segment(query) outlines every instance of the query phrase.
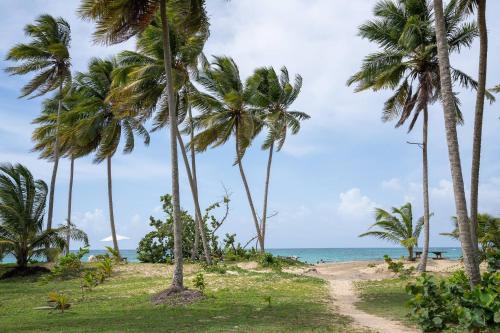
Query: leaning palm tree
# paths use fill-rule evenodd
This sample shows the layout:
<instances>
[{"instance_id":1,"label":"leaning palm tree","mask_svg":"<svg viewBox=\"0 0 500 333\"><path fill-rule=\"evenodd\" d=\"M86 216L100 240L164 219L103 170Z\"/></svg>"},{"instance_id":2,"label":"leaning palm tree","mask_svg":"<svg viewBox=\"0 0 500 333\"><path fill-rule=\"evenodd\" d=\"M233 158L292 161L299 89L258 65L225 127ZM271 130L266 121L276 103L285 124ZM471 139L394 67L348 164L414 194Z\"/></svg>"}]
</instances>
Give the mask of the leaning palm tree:
<instances>
[{"instance_id":1,"label":"leaning palm tree","mask_svg":"<svg viewBox=\"0 0 500 333\"><path fill-rule=\"evenodd\" d=\"M393 207L392 206L391 213L378 207L375 212L375 217L376 221L371 228L378 227L380 230L369 231L358 236L360 237L371 236L401 245L408 250L409 260L414 260L413 253L414 246L418 246L418 239L424 224L423 218L422 216L414 226L413 220L413 216L411 203L407 203L399 208Z\"/></svg>"},{"instance_id":2,"label":"leaning palm tree","mask_svg":"<svg viewBox=\"0 0 500 333\"><path fill-rule=\"evenodd\" d=\"M466 14L470 14L477 10L477 19L479 30L479 50L478 85L476 100L473 140L472 162L471 173L470 214L470 223L472 243L477 252L478 248L478 237L477 233L478 221L478 201L479 179L482 133L484 104L486 92L487 60L488 50L488 36L486 20L486 0L456 0L459 10Z\"/></svg>"},{"instance_id":3,"label":"leaning palm tree","mask_svg":"<svg viewBox=\"0 0 500 333\"><path fill-rule=\"evenodd\" d=\"M423 119L422 134L422 142L418 144L422 151L423 193L424 213L424 242L423 251L418 269L422 272L426 270L429 244L429 219L430 213L428 187L428 107L440 98L439 69L431 3L426 0L406 0L402 1L383 1L376 4L375 11L376 19L362 25L359 30L362 37L377 43L382 50L369 55L365 58L361 69L348 80L349 85L357 83L356 91L388 89L394 90L394 94L387 100L384 106L382 120L386 121L397 120L395 127L399 127L411 120L407 132L412 130L421 114ZM464 22L451 3L447 8L446 15L447 38L450 52L455 52L465 47L469 47L477 35L476 24ZM466 88L477 88L477 82L460 70L452 68L453 79ZM457 119L462 122L458 99L455 99Z\"/></svg>"},{"instance_id":4,"label":"leaning palm tree","mask_svg":"<svg viewBox=\"0 0 500 333\"><path fill-rule=\"evenodd\" d=\"M456 125L457 121L456 114L455 98L452 88L452 77L450 71L450 65L448 45L446 35L446 23L442 0L433 0L435 16L435 26L438 56L439 63L441 92L449 157L454 193L457 216L464 261L464 265L471 285L473 286L480 282L480 277L479 264L475 254L475 250L471 236L467 208L458 141Z\"/></svg>"},{"instance_id":5,"label":"leaning palm tree","mask_svg":"<svg viewBox=\"0 0 500 333\"><path fill-rule=\"evenodd\" d=\"M20 164L12 165L8 163L0 164L0 245L7 254L11 253L16 259L18 269L25 270L30 259L42 256L46 256L54 251L62 251L65 246L65 234L68 230L64 227L43 230L44 217L47 193L47 184L41 180L36 180L28 169ZM78 240L88 243L87 235L79 230L75 229L69 234Z\"/></svg>"},{"instance_id":6,"label":"leaning palm tree","mask_svg":"<svg viewBox=\"0 0 500 333\"><path fill-rule=\"evenodd\" d=\"M99 163L105 160L107 165L108 201L111 231L114 250L119 254L114 215L112 192L112 158L116 152L123 136L125 140L123 153L130 153L134 148L135 144L134 135L142 136L145 144L149 144L149 134L135 115L135 111L126 107L124 103L115 103L108 99L112 83L112 74L116 66L115 60L106 60L94 58L89 63L88 72L75 74L75 85L80 101L73 112L82 115L75 128L76 134L80 141L80 146L96 149L95 161Z\"/></svg>"},{"instance_id":7,"label":"leaning palm tree","mask_svg":"<svg viewBox=\"0 0 500 333\"><path fill-rule=\"evenodd\" d=\"M260 111L263 122L268 129L268 134L261 148L269 151L266 173L264 192L264 198L262 215L260 225L262 240L265 244L267 213L269 186L273 154L274 150L278 153L282 148L289 132L294 135L298 133L301 125L300 122L311 117L307 114L303 112L288 110L299 95L302 85L302 77L296 74L293 86L290 82L289 72L286 67L282 67L279 77L274 68L258 68L250 79L258 82L256 93L252 96L251 101L252 105Z\"/></svg>"},{"instance_id":8,"label":"leaning palm tree","mask_svg":"<svg viewBox=\"0 0 500 333\"><path fill-rule=\"evenodd\" d=\"M112 93L118 101L123 100L134 105L139 111L143 120L153 117L153 132L162 129L169 124L169 109L165 91L165 76L163 56L163 46L161 40L161 28L159 16L137 37L137 51L123 51L117 56L119 65L114 74L115 88ZM199 58L208 35L207 27L201 27L201 31L187 32L179 31L174 27L171 32L172 62L176 95L178 123L182 123L186 117L187 127L192 128L192 115L189 96L194 89L189 76L196 75ZM197 226L195 230L195 240L193 245L192 258L195 259L198 254L198 244L200 235L207 263L211 264L210 248L205 233L199 230L204 230L203 221L199 201L196 172L195 151L191 150L191 167L181 133L177 131L177 136L187 174L195 209L195 222ZM189 130L191 136L195 135L193 130Z\"/></svg>"},{"instance_id":9,"label":"leaning palm tree","mask_svg":"<svg viewBox=\"0 0 500 333\"><path fill-rule=\"evenodd\" d=\"M79 10L80 15L84 18L96 21L97 27L94 35L96 40L110 44L122 42L136 35L145 29L153 20L157 12L160 11L162 32L163 53L168 104L170 110L176 110L175 90L172 72L172 64L170 30L172 25L188 30L198 30L201 25L208 25L204 0L169 0L167 9L167 0L82 0L81 6ZM172 192L174 231L174 247L175 265L172 282L172 291L184 290L183 277L182 236L182 227L180 217L179 183L177 147L177 112L169 112L170 125L170 148L171 158ZM172 13L170 18L166 12Z\"/></svg>"},{"instance_id":10,"label":"leaning palm tree","mask_svg":"<svg viewBox=\"0 0 500 333\"><path fill-rule=\"evenodd\" d=\"M60 155L70 159L70 170L68 194L66 227L70 229L73 224L71 219L72 211L72 201L75 159L90 154L94 148L87 146L80 145L79 139L74 129L78 123L83 114L78 112L72 112L81 100L81 96L76 93L74 88L68 91L64 91L61 106L61 110L58 117L59 101L59 96L45 100L43 104L42 114L31 122L37 126L33 132L32 139L35 144L33 150L39 152L42 159L53 159L56 136L57 135L59 150ZM68 234L66 240L66 253L69 253L70 239L70 235Z\"/></svg>"},{"instance_id":11,"label":"leaning palm tree","mask_svg":"<svg viewBox=\"0 0 500 333\"><path fill-rule=\"evenodd\" d=\"M9 67L5 70L13 75L22 75L32 73L36 74L22 89L21 97L25 97L31 95L32 98L40 96L57 89L59 90L59 103L63 96L63 87L71 81L70 60L69 50L70 42L70 26L62 17L56 18L49 15L41 15L35 20L35 24L30 24L26 25L25 30L26 35L30 37L31 41L27 44L22 43L14 46L7 54L7 60L12 60L22 62L17 66ZM56 135L56 141L54 141L54 152L53 157L54 163L50 186L49 202L47 224L47 230L52 228L55 184L59 160L59 147ZM59 104L58 111L58 116L61 111L61 104Z\"/></svg>"},{"instance_id":12,"label":"leaning palm tree","mask_svg":"<svg viewBox=\"0 0 500 333\"><path fill-rule=\"evenodd\" d=\"M260 130L262 125L251 111L251 97L255 94L257 81L250 79L246 85L242 83L237 65L231 57L214 57L213 63L204 65L198 76L197 81L208 93L198 92L191 97L193 106L200 110L201 115L196 118L196 126L204 129L194 137L191 143L192 149L199 151L205 151L209 146L216 147L225 144L233 135L235 140L236 163L238 166L246 193L257 235L260 251L264 252L264 243L258 217L244 170L242 159L246 150Z\"/></svg>"}]
</instances>

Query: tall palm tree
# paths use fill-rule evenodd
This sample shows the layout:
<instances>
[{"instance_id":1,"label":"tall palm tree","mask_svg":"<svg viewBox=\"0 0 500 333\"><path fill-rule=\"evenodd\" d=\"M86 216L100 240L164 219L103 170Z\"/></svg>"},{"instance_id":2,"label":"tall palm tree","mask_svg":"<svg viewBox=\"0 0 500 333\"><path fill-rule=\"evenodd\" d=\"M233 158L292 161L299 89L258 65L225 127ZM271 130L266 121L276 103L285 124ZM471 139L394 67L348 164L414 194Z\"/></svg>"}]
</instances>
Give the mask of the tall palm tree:
<instances>
[{"instance_id":1,"label":"tall palm tree","mask_svg":"<svg viewBox=\"0 0 500 333\"><path fill-rule=\"evenodd\" d=\"M133 103L140 112L143 119L148 119L153 116L153 131L161 129L169 124L169 113L168 100L165 95L165 75L161 37L162 31L159 16L137 37L137 51L124 51L118 55L119 68L115 72L115 82L118 87L112 91L117 100L125 100ZM170 35L171 39L172 59L177 106L178 120L179 124L187 117L187 126L192 128L192 114L188 95L195 89L190 80L190 75L196 75L198 60L208 35L207 27L201 27L201 31L189 32L178 31L174 26ZM204 232L199 232L204 229L198 195L196 174L195 153L191 150L191 159L192 165L190 166L185 146L181 134L177 131L177 136L189 181L195 209L196 235L193 247L193 259L198 253L198 240L201 235L204 252L207 263L211 264L210 248ZM188 131L193 135L194 131Z\"/></svg>"},{"instance_id":2,"label":"tall palm tree","mask_svg":"<svg viewBox=\"0 0 500 333\"><path fill-rule=\"evenodd\" d=\"M115 60L107 60L94 58L89 63L88 72L75 74L75 83L77 92L81 99L74 112L84 115L78 122L75 129L82 146L95 148L96 152L95 161L99 163L106 160L107 168L108 202L110 218L110 223L114 249L119 255L119 249L116 234L112 193L112 158L116 152L123 136L125 140L123 152L128 154L134 149L135 143L134 135L142 136L145 144L149 144L149 134L135 115L135 111L129 109L122 103L116 103L108 98L113 80L112 74L116 66Z\"/></svg>"},{"instance_id":3,"label":"tall palm tree","mask_svg":"<svg viewBox=\"0 0 500 333\"><path fill-rule=\"evenodd\" d=\"M462 247L465 269L472 286L477 284L480 280L479 264L475 255L475 250L471 237L463 179L456 125L457 121L456 116L456 109L452 87L452 78L450 72L450 65L448 48L446 36L446 24L442 0L433 0L435 15L435 26L440 74L441 92L445 123L446 134L455 201L456 210L460 235L460 240Z\"/></svg>"},{"instance_id":4,"label":"tall palm tree","mask_svg":"<svg viewBox=\"0 0 500 333\"><path fill-rule=\"evenodd\" d=\"M424 224L423 216L414 226L413 220L413 216L411 203L407 203L399 208L393 207L392 206L391 213L378 207L375 212L375 217L376 221L371 228L378 227L380 230L369 231L358 236L360 237L371 236L398 244L400 244L408 250L409 260L414 260L413 253L413 249L418 243L418 239Z\"/></svg>"},{"instance_id":5,"label":"tall palm tree","mask_svg":"<svg viewBox=\"0 0 500 333\"><path fill-rule=\"evenodd\" d=\"M81 99L72 88L69 92L63 92L64 96L62 99L59 126L58 123L58 116L59 96L45 100L43 104L43 110L41 115L32 121L37 125L32 135L32 139L35 143L33 150L40 152L40 157L44 159L53 159L56 136L58 141L59 151L60 154L70 159L70 171L68 195L66 227L69 229L73 226L71 219L72 211L72 200L75 159L88 154L92 152L92 147L88 146L82 146L74 129L82 115L77 112L71 112L76 106ZM69 253L70 239L70 235L68 232L66 240L66 253Z\"/></svg>"},{"instance_id":6,"label":"tall palm tree","mask_svg":"<svg viewBox=\"0 0 500 333\"><path fill-rule=\"evenodd\" d=\"M348 80L349 85L357 83L356 91L387 89L394 90L394 94L385 102L382 118L383 122L397 119L396 127L400 127L411 118L408 131L412 130L421 114L423 119L422 134L422 142L418 145L422 150L422 164L424 219L424 244L420 263L418 269L423 272L426 268L429 244L429 219L430 213L428 187L428 107L440 98L440 85L435 33L433 26L432 5L426 0L405 0L403 1L383 1L376 4L375 11L376 19L362 25L359 30L362 37L377 43L382 50L367 56L363 62L362 69ZM454 4L450 4L447 9L445 18L447 30L447 38L450 52L456 52L465 47L469 47L477 34L476 26L471 23L464 23L458 13L452 10ZM465 87L477 87L477 82L460 70L452 68L453 79ZM455 100L457 117L461 123L462 118L458 99Z\"/></svg>"},{"instance_id":7,"label":"tall palm tree","mask_svg":"<svg viewBox=\"0 0 500 333\"><path fill-rule=\"evenodd\" d=\"M500 247L500 218L496 218L489 214L483 214L479 213L478 216L478 227L477 231L478 235L478 241L481 246L481 251L484 252L489 248L496 248ZM447 236L457 240L459 240L459 229L457 219L456 217L452 217L452 220L454 228L451 232L445 233L440 233L440 235Z\"/></svg>"},{"instance_id":8,"label":"tall palm tree","mask_svg":"<svg viewBox=\"0 0 500 333\"><path fill-rule=\"evenodd\" d=\"M163 54L167 89L168 106L170 110L176 110L176 105L172 67L170 39L170 25L182 26L186 29L198 29L200 25L207 24L204 5L204 0L170 0L167 7L167 0L109 0L105 2L98 0L83 0L79 12L82 17L96 21L97 27L94 35L97 40L110 44L121 42L128 39L142 31L152 22L157 12L160 11L162 31ZM172 283L172 291L184 289L183 278L182 235L182 227L180 217L179 179L178 175L177 136L177 112L169 112L170 125L170 139L173 211L174 229L174 248L175 264ZM168 17L167 10L172 14L170 21Z\"/></svg>"},{"instance_id":9,"label":"tall palm tree","mask_svg":"<svg viewBox=\"0 0 500 333\"><path fill-rule=\"evenodd\" d=\"M299 95L302 85L302 77L296 74L293 86L290 82L289 72L286 67L282 67L279 77L273 67L257 69L254 74L249 80L255 80L258 84L256 92L252 97L251 103L261 111L264 124L268 129L268 134L261 148L269 151L266 171L263 208L260 227L262 239L265 245L267 213L269 186L273 154L274 150L278 153L282 148L289 132L294 135L298 133L301 125L300 122L311 117L303 112L288 110Z\"/></svg>"},{"instance_id":10,"label":"tall palm tree","mask_svg":"<svg viewBox=\"0 0 500 333\"><path fill-rule=\"evenodd\" d=\"M13 165L5 163L0 165L0 245L6 253L10 253L16 258L17 266L21 270L26 268L30 259L41 256L47 256L52 250L63 250L65 245L64 233L66 228L43 229L47 190L47 184L42 180L36 180L28 169L24 166L19 164ZM70 235L75 239L88 242L86 234L77 230Z\"/></svg>"},{"instance_id":11,"label":"tall palm tree","mask_svg":"<svg viewBox=\"0 0 500 333\"><path fill-rule=\"evenodd\" d=\"M478 79L478 86L476 99L473 141L471 176L470 210L470 220L471 236L476 252L478 249L478 238L477 234L478 216L478 200L479 178L481 151L482 131L484 103L486 92L487 59L488 49L488 37L486 19L486 0L456 0L458 8L467 15L477 11L477 19L479 30L479 56Z\"/></svg>"},{"instance_id":12,"label":"tall palm tree","mask_svg":"<svg viewBox=\"0 0 500 333\"><path fill-rule=\"evenodd\" d=\"M62 17L55 18L47 14L39 16L35 21L35 24L29 24L24 27L25 33L31 40L28 44L21 43L16 45L7 53L7 60L12 60L22 62L18 65L6 68L7 72L13 75L22 75L32 73L36 74L22 89L21 97L31 96L31 98L40 96L57 89L59 90L59 99L58 116L61 111L61 100L63 96L63 86L71 81L70 60L69 50L71 37L70 26ZM59 160L59 149L57 135L54 144L54 163L50 186L49 201L47 224L47 230L52 228L54 196L56 179Z\"/></svg>"},{"instance_id":13,"label":"tall palm tree","mask_svg":"<svg viewBox=\"0 0 500 333\"><path fill-rule=\"evenodd\" d=\"M197 81L209 93L199 92L192 96L193 106L200 110L201 115L196 118L196 126L204 129L197 134L191 143L192 147L198 151L205 151L209 146L216 147L225 143L234 135L235 141L236 160L246 193L256 230L260 251L264 252L264 245L258 217L244 170L242 159L243 155L253 139L259 132L263 124L257 120L251 108L251 99L256 90L256 80L249 80L246 85L242 83L237 65L231 57L214 57L214 61L210 65L206 64L200 72Z\"/></svg>"}]
</instances>

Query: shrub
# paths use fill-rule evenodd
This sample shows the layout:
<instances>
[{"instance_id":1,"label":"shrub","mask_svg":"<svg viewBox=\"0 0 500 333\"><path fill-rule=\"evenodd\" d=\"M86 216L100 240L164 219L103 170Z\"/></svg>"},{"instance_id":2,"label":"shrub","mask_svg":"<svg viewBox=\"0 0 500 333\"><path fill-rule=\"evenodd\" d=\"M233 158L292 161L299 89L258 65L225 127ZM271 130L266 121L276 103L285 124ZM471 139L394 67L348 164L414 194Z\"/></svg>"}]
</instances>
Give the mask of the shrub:
<instances>
[{"instance_id":1,"label":"shrub","mask_svg":"<svg viewBox=\"0 0 500 333\"><path fill-rule=\"evenodd\" d=\"M50 292L48 295L48 302L51 307L56 310L60 310L61 313L64 313L65 310L70 308L71 304L69 302L69 297L65 295L62 293L54 292Z\"/></svg>"},{"instance_id":2,"label":"shrub","mask_svg":"<svg viewBox=\"0 0 500 333\"><path fill-rule=\"evenodd\" d=\"M446 279L438 279L432 276L425 274L418 278L415 283L408 284L406 290L412 297L409 302L411 310L410 314L424 331L441 330L450 326L456 325L469 330L477 330L488 327L500 327L500 300L498 294L500 286L500 273L490 272L483 274L480 284L471 289L464 271L458 271Z\"/></svg>"},{"instance_id":3,"label":"shrub","mask_svg":"<svg viewBox=\"0 0 500 333\"><path fill-rule=\"evenodd\" d=\"M52 271L51 275L46 278L50 280L54 278L65 279L75 277L80 275L83 269L81 258L89 252L88 246L84 248L80 248L77 253L69 253L63 256L59 257L57 262Z\"/></svg>"},{"instance_id":4,"label":"shrub","mask_svg":"<svg viewBox=\"0 0 500 333\"><path fill-rule=\"evenodd\" d=\"M101 259L100 259L97 264L98 271L101 272L104 277L111 277L112 272L113 268L113 262L111 258L109 257L105 257Z\"/></svg>"},{"instance_id":5,"label":"shrub","mask_svg":"<svg viewBox=\"0 0 500 333\"><path fill-rule=\"evenodd\" d=\"M203 270L208 273L212 273L225 274L227 270L227 269L226 265L220 265L219 263L215 263L211 265L203 264L202 266Z\"/></svg>"},{"instance_id":6,"label":"shrub","mask_svg":"<svg viewBox=\"0 0 500 333\"><path fill-rule=\"evenodd\" d=\"M407 278L411 276L415 270L415 268L414 267L410 267L406 269L404 267L404 263L400 261L397 262L393 261L391 257L387 255L384 255L384 260L388 265L388 269L394 273L399 274L397 275L401 278Z\"/></svg>"},{"instance_id":7,"label":"shrub","mask_svg":"<svg viewBox=\"0 0 500 333\"><path fill-rule=\"evenodd\" d=\"M206 287L206 285L203 273L199 272L195 277L193 281L195 288L199 289L203 294Z\"/></svg>"}]
</instances>

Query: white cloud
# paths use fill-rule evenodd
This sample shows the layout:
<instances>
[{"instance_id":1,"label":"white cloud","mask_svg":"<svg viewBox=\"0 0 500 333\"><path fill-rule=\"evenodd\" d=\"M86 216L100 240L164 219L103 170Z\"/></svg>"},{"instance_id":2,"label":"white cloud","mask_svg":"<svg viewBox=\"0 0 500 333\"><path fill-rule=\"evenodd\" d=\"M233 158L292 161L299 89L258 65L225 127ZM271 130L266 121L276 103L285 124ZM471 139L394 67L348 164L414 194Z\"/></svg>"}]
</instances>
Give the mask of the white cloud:
<instances>
[{"instance_id":1,"label":"white cloud","mask_svg":"<svg viewBox=\"0 0 500 333\"><path fill-rule=\"evenodd\" d=\"M391 178L390 180L386 180L382 181L382 185L381 183L382 188L390 190L397 191L401 190L402 186L401 187L401 182L399 178Z\"/></svg>"},{"instance_id":2,"label":"white cloud","mask_svg":"<svg viewBox=\"0 0 500 333\"><path fill-rule=\"evenodd\" d=\"M337 210L340 215L344 217L355 219L361 219L366 217L370 215L373 211L376 205L376 203L366 196L362 194L360 188L353 188L345 192L340 193L340 202Z\"/></svg>"}]
</instances>

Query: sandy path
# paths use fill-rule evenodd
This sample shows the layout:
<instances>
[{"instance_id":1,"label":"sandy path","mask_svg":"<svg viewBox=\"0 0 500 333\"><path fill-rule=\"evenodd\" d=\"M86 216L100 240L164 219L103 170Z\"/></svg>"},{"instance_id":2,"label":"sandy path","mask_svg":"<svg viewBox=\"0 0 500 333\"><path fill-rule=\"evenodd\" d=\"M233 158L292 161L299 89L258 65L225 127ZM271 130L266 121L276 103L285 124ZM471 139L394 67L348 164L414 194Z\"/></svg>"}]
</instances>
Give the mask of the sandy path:
<instances>
[{"instance_id":1,"label":"sandy path","mask_svg":"<svg viewBox=\"0 0 500 333\"><path fill-rule=\"evenodd\" d=\"M316 275L328 281L330 285L330 292L332 296L340 314L353 318L356 325L362 327L382 333L417 333L420 331L405 326L399 322L369 314L355 307L355 304L358 300L353 281L370 280L386 278L392 276L386 272L375 272L372 270L367 270L367 262L358 262L356 263L323 264L316 266L317 273Z\"/></svg>"}]
</instances>

